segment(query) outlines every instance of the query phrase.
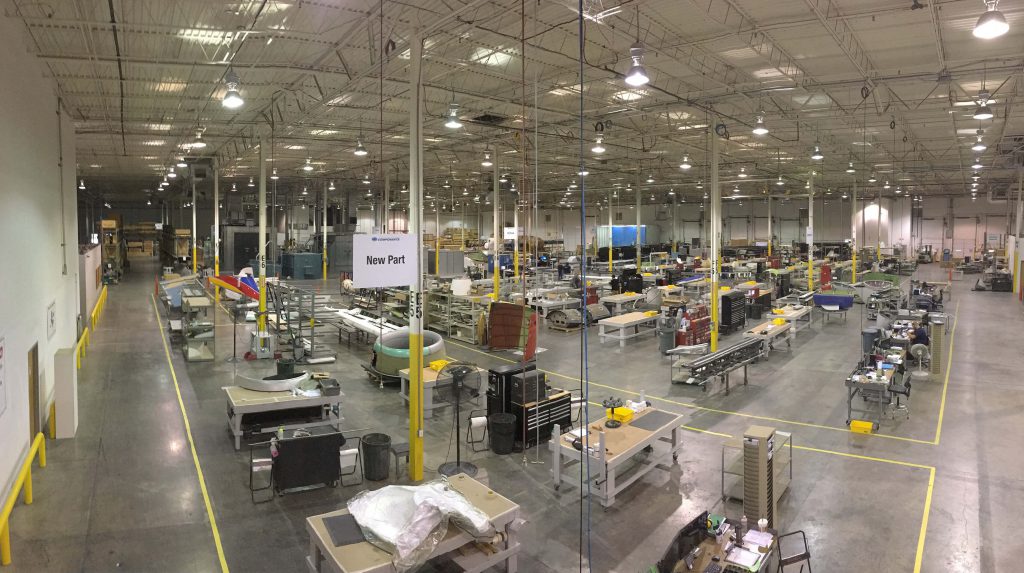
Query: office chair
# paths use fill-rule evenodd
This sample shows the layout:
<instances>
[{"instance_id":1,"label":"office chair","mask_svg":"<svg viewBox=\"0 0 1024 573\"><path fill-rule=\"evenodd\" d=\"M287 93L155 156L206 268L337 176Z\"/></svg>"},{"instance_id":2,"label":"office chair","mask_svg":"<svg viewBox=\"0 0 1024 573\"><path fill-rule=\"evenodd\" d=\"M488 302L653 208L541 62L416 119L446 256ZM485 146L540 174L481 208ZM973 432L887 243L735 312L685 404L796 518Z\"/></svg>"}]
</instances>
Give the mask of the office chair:
<instances>
[{"instance_id":1,"label":"office chair","mask_svg":"<svg viewBox=\"0 0 1024 573\"><path fill-rule=\"evenodd\" d=\"M904 415L904 419L909 419L909 401L911 389L911 382L905 374L901 379L900 383L894 383L889 385L888 390L890 394L896 397L896 402L890 404L890 418L895 419L898 414Z\"/></svg>"}]
</instances>

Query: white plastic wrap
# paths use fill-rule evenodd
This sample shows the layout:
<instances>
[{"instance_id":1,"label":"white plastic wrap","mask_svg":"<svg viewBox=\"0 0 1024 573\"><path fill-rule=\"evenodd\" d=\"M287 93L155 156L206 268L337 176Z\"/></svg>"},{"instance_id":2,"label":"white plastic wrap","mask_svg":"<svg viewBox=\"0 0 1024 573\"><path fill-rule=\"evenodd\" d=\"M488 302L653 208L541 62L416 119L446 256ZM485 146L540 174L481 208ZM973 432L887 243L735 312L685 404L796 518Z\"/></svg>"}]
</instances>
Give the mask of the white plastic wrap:
<instances>
[{"instance_id":1,"label":"white plastic wrap","mask_svg":"<svg viewBox=\"0 0 1024 573\"><path fill-rule=\"evenodd\" d=\"M387 486L378 490L361 492L348 502L348 509L363 530L369 541L392 553L395 566L399 573L411 570L423 564L446 534L449 520L453 521L466 532L478 539L488 539L494 536L494 529L486 515L472 504L461 494L450 487L446 481L439 480L426 483L420 486Z\"/></svg>"}]
</instances>

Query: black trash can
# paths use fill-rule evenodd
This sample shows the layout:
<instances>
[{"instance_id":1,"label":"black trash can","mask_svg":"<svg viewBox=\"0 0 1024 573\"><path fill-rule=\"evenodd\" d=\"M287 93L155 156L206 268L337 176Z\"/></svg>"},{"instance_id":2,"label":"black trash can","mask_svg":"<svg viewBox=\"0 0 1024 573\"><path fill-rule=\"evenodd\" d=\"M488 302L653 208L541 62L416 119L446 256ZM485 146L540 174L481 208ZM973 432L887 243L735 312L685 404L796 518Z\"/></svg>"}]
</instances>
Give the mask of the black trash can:
<instances>
[{"instance_id":1,"label":"black trash can","mask_svg":"<svg viewBox=\"0 0 1024 573\"><path fill-rule=\"evenodd\" d=\"M369 433L362 437L362 462L365 479L373 481L381 481L389 478L391 437L382 433Z\"/></svg>"},{"instance_id":2,"label":"black trash can","mask_svg":"<svg viewBox=\"0 0 1024 573\"><path fill-rule=\"evenodd\" d=\"M489 425L490 447L493 453L501 455L513 453L515 430L515 415L508 413L496 413L490 415L488 419Z\"/></svg>"},{"instance_id":3,"label":"black trash can","mask_svg":"<svg viewBox=\"0 0 1024 573\"><path fill-rule=\"evenodd\" d=\"M289 358L282 358L277 361L277 375L280 377L290 377L294 375L295 361Z\"/></svg>"}]
</instances>

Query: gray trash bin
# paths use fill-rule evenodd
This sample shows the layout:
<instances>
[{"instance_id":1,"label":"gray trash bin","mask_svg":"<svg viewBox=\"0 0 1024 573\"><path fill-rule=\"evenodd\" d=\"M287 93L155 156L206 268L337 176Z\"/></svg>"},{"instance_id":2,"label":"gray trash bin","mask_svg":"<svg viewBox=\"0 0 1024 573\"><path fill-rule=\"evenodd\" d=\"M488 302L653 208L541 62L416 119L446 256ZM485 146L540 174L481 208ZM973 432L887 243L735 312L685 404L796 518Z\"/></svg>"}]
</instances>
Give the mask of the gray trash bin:
<instances>
[{"instance_id":1,"label":"gray trash bin","mask_svg":"<svg viewBox=\"0 0 1024 573\"><path fill-rule=\"evenodd\" d=\"M387 480L389 476L391 439L389 435L381 433L370 433L362 437L362 461L365 479L373 481Z\"/></svg>"}]
</instances>

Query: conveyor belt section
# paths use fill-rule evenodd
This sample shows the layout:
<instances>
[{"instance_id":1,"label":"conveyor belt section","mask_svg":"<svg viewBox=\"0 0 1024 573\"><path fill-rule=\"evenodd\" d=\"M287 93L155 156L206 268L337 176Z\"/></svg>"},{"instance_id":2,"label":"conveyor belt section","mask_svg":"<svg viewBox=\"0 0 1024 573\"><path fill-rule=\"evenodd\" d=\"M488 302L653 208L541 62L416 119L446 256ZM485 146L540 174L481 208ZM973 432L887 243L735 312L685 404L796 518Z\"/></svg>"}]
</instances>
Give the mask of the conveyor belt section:
<instances>
[{"instance_id":1,"label":"conveyor belt section","mask_svg":"<svg viewBox=\"0 0 1024 573\"><path fill-rule=\"evenodd\" d=\"M689 365L690 377L696 380L707 380L716 376L722 376L735 369L743 366L763 355L764 351L764 344L762 340L754 338L750 338L730 347L702 357L695 360Z\"/></svg>"}]
</instances>

